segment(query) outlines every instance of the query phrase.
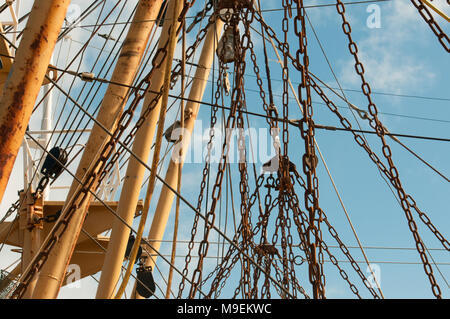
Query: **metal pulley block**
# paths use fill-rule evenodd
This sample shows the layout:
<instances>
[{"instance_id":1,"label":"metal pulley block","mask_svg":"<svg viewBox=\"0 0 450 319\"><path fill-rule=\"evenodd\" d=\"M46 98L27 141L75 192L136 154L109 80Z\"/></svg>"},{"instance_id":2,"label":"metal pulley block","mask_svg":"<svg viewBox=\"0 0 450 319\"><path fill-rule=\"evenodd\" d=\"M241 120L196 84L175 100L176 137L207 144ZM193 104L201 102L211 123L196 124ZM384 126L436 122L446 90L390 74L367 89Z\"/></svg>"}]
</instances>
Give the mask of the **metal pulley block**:
<instances>
[{"instance_id":1,"label":"metal pulley block","mask_svg":"<svg viewBox=\"0 0 450 319\"><path fill-rule=\"evenodd\" d=\"M219 11L219 16L224 22L228 22L230 21L232 16L237 13L244 8L251 8L252 6L252 1L248 0L219 0L218 3L217 7Z\"/></svg>"},{"instance_id":2,"label":"metal pulley block","mask_svg":"<svg viewBox=\"0 0 450 319\"><path fill-rule=\"evenodd\" d=\"M156 287L152 273L152 267L146 267L141 265L136 271L137 275L137 279L136 292L141 296L145 298L149 298L155 293Z\"/></svg>"},{"instance_id":3,"label":"metal pulley block","mask_svg":"<svg viewBox=\"0 0 450 319\"><path fill-rule=\"evenodd\" d=\"M136 239L134 235L130 235L127 245L125 254L125 258L128 259L129 259L133 245L134 245ZM139 247L138 251L135 261L136 264L138 262L142 254L142 247Z\"/></svg>"},{"instance_id":4,"label":"metal pulley block","mask_svg":"<svg viewBox=\"0 0 450 319\"><path fill-rule=\"evenodd\" d=\"M49 152L43 164L41 169L41 173L45 176L55 179L62 173L64 166L67 162L67 152L63 149L59 147L53 147Z\"/></svg>"},{"instance_id":5,"label":"metal pulley block","mask_svg":"<svg viewBox=\"0 0 450 319\"><path fill-rule=\"evenodd\" d=\"M165 139L170 143L174 143L178 141L181 134L176 134L181 132L177 131L179 132L176 131L181 128L181 122L178 120L168 128L167 129L164 134Z\"/></svg>"},{"instance_id":6,"label":"metal pulley block","mask_svg":"<svg viewBox=\"0 0 450 319\"><path fill-rule=\"evenodd\" d=\"M238 28L230 24L226 29L223 35L218 44L216 51L218 58L225 64L230 63L235 61L235 41L236 37L239 37L239 32Z\"/></svg>"}]
</instances>

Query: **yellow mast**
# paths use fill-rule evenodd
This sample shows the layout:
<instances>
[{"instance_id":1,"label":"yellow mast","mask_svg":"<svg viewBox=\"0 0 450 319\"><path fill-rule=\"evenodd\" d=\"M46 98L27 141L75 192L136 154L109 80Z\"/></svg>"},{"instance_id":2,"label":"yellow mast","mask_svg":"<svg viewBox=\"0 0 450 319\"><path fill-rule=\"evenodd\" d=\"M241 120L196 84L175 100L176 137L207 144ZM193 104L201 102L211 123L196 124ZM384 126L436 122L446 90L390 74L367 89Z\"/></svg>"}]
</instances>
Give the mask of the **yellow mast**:
<instances>
[{"instance_id":1,"label":"yellow mast","mask_svg":"<svg viewBox=\"0 0 450 319\"><path fill-rule=\"evenodd\" d=\"M177 29L174 27L177 25L178 13L181 9L182 0L175 0L175 6L171 17L172 24L170 29L165 61L164 78L163 86L161 94L161 105L158 123L158 127L152 162L151 170L148 182L146 197L144 203L144 209L141 216L135 242L131 250L127 269L117 293L114 299L120 299L125 290L136 260L148 214L151 200L154 191L157 172L160 156L161 145L164 133L164 126L169 96L170 88L172 66L177 40Z\"/></svg>"},{"instance_id":2,"label":"yellow mast","mask_svg":"<svg viewBox=\"0 0 450 319\"><path fill-rule=\"evenodd\" d=\"M49 0L47 1L35 1L26 27L23 33L23 37L17 50L13 67L5 84L0 104L0 201L2 200L15 160L22 143L25 132L33 110L34 105L47 70L57 39L58 35L63 23L70 0Z\"/></svg>"},{"instance_id":3,"label":"yellow mast","mask_svg":"<svg viewBox=\"0 0 450 319\"><path fill-rule=\"evenodd\" d=\"M97 292L96 298L112 298L116 285L118 281L128 240L130 233L130 229L119 220L115 219L113 224L110 241L106 255ZM139 200L139 195L146 168L134 157L130 157L118 206L117 213L128 225L132 225L133 217L132 209ZM138 131L132 147L132 152L145 163L148 160L161 107L161 100L160 98L145 122ZM165 64L162 60L159 65L159 69L155 70L151 79L151 85L149 93L145 96L142 113L154 98L157 94L151 92L161 92L164 79L164 70ZM169 28L173 26L178 30L179 21L174 22L166 15L163 26L161 35L157 49L163 49L168 40L169 34ZM167 12L172 13L175 9L176 0L172 0L168 2ZM175 16L179 16L182 8L180 6Z\"/></svg>"},{"instance_id":4,"label":"yellow mast","mask_svg":"<svg viewBox=\"0 0 450 319\"><path fill-rule=\"evenodd\" d=\"M195 121L197 117L200 103L193 101L201 101L205 90L211 69L218 40L221 34L224 22L220 19L216 19L215 23L209 26L203 47L189 95L189 101L186 105L186 110L185 114L189 114L185 119L182 139L181 144L175 147L165 176L165 182L175 190L177 187L178 177L181 171L194 127ZM163 185L160 195L155 213L148 236L148 240L154 249L149 248L150 258L147 257L146 266L154 267L156 260L157 252L159 249L165 230L174 199L175 193L167 187ZM136 299L140 297L136 292Z\"/></svg>"},{"instance_id":5,"label":"yellow mast","mask_svg":"<svg viewBox=\"0 0 450 319\"><path fill-rule=\"evenodd\" d=\"M111 79L111 83L120 83L125 85L109 85L99 110L97 118L98 122L110 131L114 130L126 102L127 94L129 90L126 86L132 85L149 39L150 34L163 0L141 0L136 11ZM46 263L42 268L33 298L56 298L63 279L67 266L72 254L84 221L89 203L78 208L66 230L50 254ZM89 167L97 158L98 151L104 144L107 139L108 135L102 128L95 124L91 132L75 176L81 180ZM74 180L68 193L67 200L71 198L79 186L78 182Z\"/></svg>"}]
</instances>

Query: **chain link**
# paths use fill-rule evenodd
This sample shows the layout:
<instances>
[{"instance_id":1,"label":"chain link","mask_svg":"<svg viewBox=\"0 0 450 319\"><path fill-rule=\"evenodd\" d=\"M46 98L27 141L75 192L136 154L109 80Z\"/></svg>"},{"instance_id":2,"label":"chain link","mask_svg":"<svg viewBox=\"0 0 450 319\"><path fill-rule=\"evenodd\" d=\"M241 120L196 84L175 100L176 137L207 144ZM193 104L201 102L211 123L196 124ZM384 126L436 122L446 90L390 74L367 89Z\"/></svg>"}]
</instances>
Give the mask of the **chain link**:
<instances>
[{"instance_id":1,"label":"chain link","mask_svg":"<svg viewBox=\"0 0 450 319\"><path fill-rule=\"evenodd\" d=\"M61 174L53 175L49 173L45 173L41 178L38 183L36 190L32 193L33 203L29 205L33 205L42 194L50 182L51 180L55 180ZM15 202L13 203L7 211L4 216L0 221L0 225L2 223L15 212L19 210L22 204L20 198ZM42 220L51 222L55 221L53 215L52 215L39 219L39 221ZM63 165L63 163L60 163L59 160L50 153L46 156L51 156L55 160L56 160L58 165ZM19 194L24 191L25 190L19 191ZM28 186L31 187L31 184Z\"/></svg>"},{"instance_id":2,"label":"chain link","mask_svg":"<svg viewBox=\"0 0 450 319\"><path fill-rule=\"evenodd\" d=\"M299 201L296 194L291 191L290 196L289 204L293 212L294 220L301 238L303 239L300 244L306 255L309 262L310 258L310 254L312 253L306 246L305 248L306 239L302 238L304 235L302 234L307 234L307 230L309 226L308 216L299 208ZM330 252L326 243L322 240L320 240L320 245L322 248L328 255L333 265L337 267L339 271L340 276L348 283L351 290L357 297L361 299L361 296L359 295L359 291L355 285L350 281L348 276L346 272L341 268L337 260L334 255ZM312 228L313 233L317 232L318 229Z\"/></svg>"},{"instance_id":3,"label":"chain link","mask_svg":"<svg viewBox=\"0 0 450 319\"><path fill-rule=\"evenodd\" d=\"M323 91L311 77L310 80L311 86L331 111L338 117L340 122L345 129L352 133L357 144L365 150L369 156L369 157L395 188L395 180L392 176L389 170L380 159L372 150L361 135L354 131L351 124L339 111L336 105L327 97ZM443 236L431 221L427 214L420 210L415 200L410 195L406 195L407 200L417 213L424 223L442 244L444 248L450 251L450 244L447 239Z\"/></svg>"},{"instance_id":4,"label":"chain link","mask_svg":"<svg viewBox=\"0 0 450 319\"><path fill-rule=\"evenodd\" d=\"M40 270L48 259L50 253L54 246L64 233L67 228L74 213L90 199L90 193L97 188L105 177L113 167L123 152L128 148L140 127L142 126L149 115L158 103L161 93L156 94L152 100L142 113L135 125L124 139L117 151L113 154L117 144L132 120L134 113L140 102L150 90L151 84L151 78L156 69L160 68L167 54L167 41L164 46L157 50L152 61L152 68L148 75L134 88L130 94L134 97L129 107L122 114L112 135L108 137L108 141L103 147L99 157L95 163L89 169L80 187L69 202L66 209L61 213L61 217L57 220L48 239L43 243L42 248L33 259L33 264L26 273L22 275L21 281L12 295L12 298L21 298L24 294L29 284L33 278ZM180 17L181 21L188 10L193 4L195 0L187 3L186 1ZM178 32L182 29L180 25Z\"/></svg>"},{"instance_id":5,"label":"chain link","mask_svg":"<svg viewBox=\"0 0 450 319\"><path fill-rule=\"evenodd\" d=\"M242 94L243 88L243 77L245 73L245 61L243 58L244 54L248 48L249 39L246 33L240 39L237 35L237 26L238 14L231 17L236 21L230 25L234 27L235 37L235 62L234 66L235 70L235 86L232 93L231 99L232 103L230 112L225 125L226 133L222 147L221 159L219 164L215 182L212 191L212 200L211 205L205 217L205 222L204 237L199 246L198 254L199 256L196 269L193 271L191 290L190 288L189 298L193 298L197 292L202 276L202 270L204 258L207 254L209 246L208 238L210 231L214 224L215 218L215 209L221 194L221 188L225 170L228 160L228 156L231 134L227 131L236 127L236 111L243 108Z\"/></svg>"},{"instance_id":6,"label":"chain link","mask_svg":"<svg viewBox=\"0 0 450 319\"><path fill-rule=\"evenodd\" d=\"M306 176L306 187L304 197L305 207L309 214L309 226L307 238L312 259L310 265L310 281L313 286L314 294L314 298L325 298L325 279L323 271L323 255L320 244L322 236L320 228L321 215L321 211L319 207L319 198L318 181L315 170L317 162L315 153L314 134L315 136L314 126L310 87L308 72L309 60L307 52L307 40L305 22L305 10L303 0L296 0L297 8L297 15L294 20L295 28L295 33L299 39L299 48L296 54L296 58L297 62L294 66L301 72L301 80L298 89L299 100L303 107L303 117L300 122L301 136L305 142L305 153L303 157L303 171ZM284 56L287 65L287 52ZM318 256L316 256L316 249L319 248ZM315 232L315 239L310 237ZM302 62L299 60L302 56Z\"/></svg>"},{"instance_id":7,"label":"chain link","mask_svg":"<svg viewBox=\"0 0 450 319\"><path fill-rule=\"evenodd\" d=\"M206 4L205 8L197 13L192 22L186 29L186 33L190 33L197 24L203 20L203 19L206 15L214 6L214 4L215 0L209 0Z\"/></svg>"},{"instance_id":8,"label":"chain link","mask_svg":"<svg viewBox=\"0 0 450 319\"><path fill-rule=\"evenodd\" d=\"M371 89L364 76L364 66L360 61L358 55L358 48L356 44L353 40L351 34L352 29L345 16L345 7L341 0L337 0L336 7L337 11L340 15L343 21L342 26L343 32L347 35L349 42L349 52L353 55L355 62L355 70L360 77L362 82L361 88L368 101L368 109L371 116L370 123L380 138L382 143L382 152L388 163L392 182L397 191L401 204L408 222L408 226L412 234L415 241L417 250L423 263L425 272L427 275L431 285L433 294L439 299L441 298L441 291L435 279L432 268L428 260L424 246L418 232L417 226L411 212L411 207L406 194L401 184L398 171L394 164L392 157L392 152L389 146L386 142L385 137L386 130L378 118L378 111L376 106L373 102L371 96Z\"/></svg>"},{"instance_id":9,"label":"chain link","mask_svg":"<svg viewBox=\"0 0 450 319\"><path fill-rule=\"evenodd\" d=\"M15 212L20 208L21 204L21 202L19 198L17 201L13 203L7 211L2 219L1 218L0 224L2 223Z\"/></svg>"},{"instance_id":10,"label":"chain link","mask_svg":"<svg viewBox=\"0 0 450 319\"><path fill-rule=\"evenodd\" d=\"M431 13L421 0L411 0L412 4L415 6L419 13L427 24L428 24L430 28L437 37L439 41L444 48L447 52L450 52L450 40L446 33L443 31L434 19Z\"/></svg>"},{"instance_id":11,"label":"chain link","mask_svg":"<svg viewBox=\"0 0 450 319\"><path fill-rule=\"evenodd\" d=\"M183 277L179 285L178 298L181 298L183 291L185 287L185 278L187 278L188 272L188 267L192 259L192 250L194 246L195 237L197 233L198 221L199 221L201 208L204 196L204 191L206 187L209 170L211 154L212 145L215 134L215 125L217 122L217 118L218 104L221 97L222 96L221 91L222 75L224 71L224 67L221 63L219 66L219 75L217 79L215 97L215 103L212 110L210 125L209 136L209 140L207 146L207 153L205 157L205 165L203 169L202 180L200 186L200 190L197 202L197 213L195 214L193 226L191 229L191 239L188 245L188 252L185 258L185 266L183 270Z\"/></svg>"}]
</instances>

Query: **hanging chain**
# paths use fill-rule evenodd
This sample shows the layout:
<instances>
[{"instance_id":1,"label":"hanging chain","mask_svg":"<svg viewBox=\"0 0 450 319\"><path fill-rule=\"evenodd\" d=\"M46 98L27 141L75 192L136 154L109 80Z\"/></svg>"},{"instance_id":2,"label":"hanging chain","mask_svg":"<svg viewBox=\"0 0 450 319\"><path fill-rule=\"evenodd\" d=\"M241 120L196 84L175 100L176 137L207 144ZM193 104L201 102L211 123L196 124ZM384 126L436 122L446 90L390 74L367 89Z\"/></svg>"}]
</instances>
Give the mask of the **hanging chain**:
<instances>
[{"instance_id":1,"label":"hanging chain","mask_svg":"<svg viewBox=\"0 0 450 319\"><path fill-rule=\"evenodd\" d=\"M246 146L244 134L244 121L243 114L239 108L238 110L237 124L238 132L238 140L239 160L238 167L239 165L240 179L239 187L241 198L240 204L241 218L241 223L243 224L242 235L242 253L243 251L242 265L243 271L241 281L244 295L247 299L251 297L250 263L250 261L246 256L248 253L248 248L252 238L251 229L252 229L250 211L248 208L248 195L249 191L248 182L248 176L246 158ZM242 100L243 106L245 109L245 97L244 95Z\"/></svg>"},{"instance_id":2,"label":"hanging chain","mask_svg":"<svg viewBox=\"0 0 450 319\"><path fill-rule=\"evenodd\" d=\"M217 296L219 296L221 290L224 286L226 282L226 278L231 274L231 270L240 258L240 254L235 254L229 265L228 263L231 257L235 252L237 248L233 245L231 245L222 261L221 265L219 265L217 270L217 274L211 285L210 291L207 298L210 298L213 292L216 292ZM252 194L249 199L248 210L253 206L256 200L257 195L261 186L264 181L264 175L260 175L257 180L256 187L255 191ZM233 243L238 243L239 239L242 234L242 223L240 223L233 238ZM251 233L255 234L255 230Z\"/></svg>"},{"instance_id":3,"label":"hanging chain","mask_svg":"<svg viewBox=\"0 0 450 319\"><path fill-rule=\"evenodd\" d=\"M202 41L206 36L208 29L211 25L215 23L215 15L211 15L205 27L202 28L196 36L196 38L193 44L189 47L187 49L185 53L186 57L185 56L185 61L189 61L193 56L196 50ZM182 73L182 61L179 61L176 65L172 70L171 79L171 89L173 89ZM183 12L185 11L184 9Z\"/></svg>"},{"instance_id":4,"label":"hanging chain","mask_svg":"<svg viewBox=\"0 0 450 319\"><path fill-rule=\"evenodd\" d=\"M299 201L296 194L293 191L290 195L289 205L293 212L294 220L301 238L303 237L303 234L307 234L307 225L309 225L308 217L299 207ZM350 280L346 272L340 267L338 262L334 255L330 252L326 243L321 239L320 245L324 251L326 251L333 265L337 267L342 278L348 283L351 290L357 297L361 299L361 297L357 288ZM306 239L302 239L301 244L302 248L305 252L308 262L311 258L310 256L311 252L308 247L304 247L306 243ZM314 227L311 231L315 232L317 231Z\"/></svg>"},{"instance_id":5,"label":"hanging chain","mask_svg":"<svg viewBox=\"0 0 450 319\"><path fill-rule=\"evenodd\" d=\"M12 295L12 298L21 298L25 292L34 275L42 268L55 244L64 233L72 217L78 208L83 206L90 196L89 191L95 187L95 183L100 184L102 179L105 175L105 170L108 166L108 160L111 156L117 142L131 121L133 113L143 96L139 93L145 84L151 84L147 77L137 86L134 92L135 97L129 109L125 111L122 115L118 125L112 136L103 148L99 158L89 171L82 185L71 200L60 218L56 223L52 230L50 238L44 242L43 247L36 256L33 261L33 267L27 272L23 276L19 285ZM144 91L149 91L148 88ZM117 161L118 156L115 157Z\"/></svg>"},{"instance_id":6,"label":"hanging chain","mask_svg":"<svg viewBox=\"0 0 450 319\"><path fill-rule=\"evenodd\" d=\"M356 271L362 280L364 284L369 290L373 296L375 298L379 299L379 297L375 290L369 284L367 279L364 274L361 270L359 266L351 255L346 245L342 241L333 226L329 222L325 213L322 210L322 217L323 221L327 226L329 231L332 236L336 241L338 243L341 250L350 262L355 271ZM306 188L305 183L299 174L296 174L296 181L301 187ZM294 204L299 201L297 200L295 193L292 197ZM327 252L331 259L336 259L328 250ZM354 286L349 281L350 287ZM323 242L324 247L328 247ZM339 268L341 273L344 271ZM306 215L304 215L304 219L306 220ZM304 213L300 212L300 216Z\"/></svg>"},{"instance_id":7,"label":"hanging chain","mask_svg":"<svg viewBox=\"0 0 450 319\"><path fill-rule=\"evenodd\" d=\"M308 72L309 59L307 52L307 41L305 25L305 9L303 4L303 0L296 0L297 8L297 16L294 20L295 22L295 33L299 38L299 48L296 55L298 64L297 62L296 66L302 75L301 82L298 88L299 99L303 107L303 118L300 125L301 135L305 143L305 153L303 157L303 171L306 176L306 184L307 188L304 195L305 206L309 214L309 228L307 237L308 243L312 258L310 266L310 280L313 286L314 294L314 298L325 298L325 286L323 270L323 255L320 244L321 238L320 222L321 220L321 211L319 207L319 198L318 181L315 170L317 162L317 157L315 151L314 137L315 133L314 129L313 112ZM319 257L317 261L316 252L316 248L319 248ZM316 234L315 239L311 238L312 233ZM303 56L303 64L298 60ZM287 53L285 59L287 62Z\"/></svg>"},{"instance_id":8,"label":"hanging chain","mask_svg":"<svg viewBox=\"0 0 450 319\"><path fill-rule=\"evenodd\" d=\"M398 171L393 161L391 150L385 139L385 128L377 117L378 111L376 106L371 99L371 89L364 76L364 68L357 55L358 49L356 44L353 40L351 34L351 26L347 21L345 15L345 7L341 0L337 0L336 7L343 21L342 26L343 32L347 35L349 42L349 52L353 55L355 62L355 70L360 77L362 82L362 91L369 103L368 107L369 111L373 118L370 121L371 126L373 127L380 138L383 145L381 150L389 165L389 171L401 203L403 209L408 222L408 226L412 234L416 244L416 248L420 256L423 263L425 272L427 275L431 285L432 291L436 298L441 299L441 290L435 279L432 267L428 260L428 259L424 245L419 235L417 227L411 212L411 207L406 194L401 184Z\"/></svg>"},{"instance_id":9,"label":"hanging chain","mask_svg":"<svg viewBox=\"0 0 450 319\"><path fill-rule=\"evenodd\" d=\"M181 298L183 291L185 287L185 278L187 278L188 272L188 267L192 259L192 250L195 244L195 237L197 233L198 222L199 220L201 208L204 196L204 191L206 186L208 173L211 160L211 152L213 140L215 136L215 126L217 122L217 118L218 104L221 97L222 75L224 71L224 67L221 63L219 66L219 75L217 79L215 97L215 102L212 111L210 125L209 136L209 140L207 144L207 153L205 157L205 165L203 169L202 180L200 186L200 190L197 202L197 213L195 214L193 226L191 229L191 237L190 241L188 245L188 252L185 258L185 266L182 273L183 273L182 279L179 286L178 298Z\"/></svg>"},{"instance_id":10,"label":"hanging chain","mask_svg":"<svg viewBox=\"0 0 450 319\"><path fill-rule=\"evenodd\" d=\"M21 204L21 202L19 198L15 203L13 203L7 211L2 219L1 218L0 224L1 224L9 217L20 208Z\"/></svg>"},{"instance_id":11,"label":"hanging chain","mask_svg":"<svg viewBox=\"0 0 450 319\"><path fill-rule=\"evenodd\" d=\"M204 237L199 246L198 252L199 256L196 268L193 273L191 289L190 288L189 298L193 298L197 292L202 276L202 269L204 258L207 254L209 246L208 238L215 221L215 209L221 194L221 187L224 175L225 169L227 165L228 159L229 144L231 136L228 131L230 128L233 129L236 123L236 110L242 107L241 93L242 91L242 80L245 69L245 61L241 61L235 60L235 66L236 84L233 90L231 100L233 101L230 113L225 126L226 134L222 148L221 159L219 165L215 183L212 190L212 203L205 217L205 222ZM237 57L241 56L241 47L236 35L235 40L238 45L235 49L235 53ZM237 34L237 24L234 24L235 31Z\"/></svg>"},{"instance_id":12,"label":"hanging chain","mask_svg":"<svg viewBox=\"0 0 450 319\"><path fill-rule=\"evenodd\" d=\"M135 90L135 98L129 109L123 113L118 126L103 149L99 158L89 171L84 180L83 186L78 190L70 201L68 205L61 217L56 223L52 230L50 238L44 242L43 247L36 256L33 261L33 267L27 272L23 276L19 285L12 295L12 298L21 298L25 292L34 275L42 268L48 257L52 249L59 239L64 233L72 217L77 209L83 206L89 197L89 191L95 187L95 183L101 184L100 176L104 176L103 171L107 165L107 162L112 153L117 142L131 121L133 113L143 96L139 93L144 84L151 83L146 79L141 81Z\"/></svg>"},{"instance_id":13,"label":"hanging chain","mask_svg":"<svg viewBox=\"0 0 450 319\"><path fill-rule=\"evenodd\" d=\"M283 113L283 118L288 120L289 116L289 79L288 56L288 52L290 52L289 39L288 41L289 25L289 16L292 17L292 0L283 0L282 2L284 10L284 14L282 22L282 30L284 35L283 50L282 49L283 57L282 75L283 89L282 97ZM283 156L286 157L288 156L288 147L289 139L288 122L283 120ZM285 178L288 175L287 170L285 170ZM306 40L306 34L305 37Z\"/></svg>"},{"instance_id":14,"label":"hanging chain","mask_svg":"<svg viewBox=\"0 0 450 319\"><path fill-rule=\"evenodd\" d=\"M33 203L30 205L34 205L36 201L42 194L50 182L51 180L55 180L60 174L55 175L51 176L49 172L48 172L42 176L38 183L36 190L32 193ZM2 223L16 211L20 208L22 204L20 198L13 203L7 211L4 216L0 221L0 225ZM60 162L58 158L54 157L53 154L49 153L48 154L47 156L49 156L53 158L53 160L57 161L57 165L64 165L64 164ZM19 190L19 194L24 191L24 190L20 191ZM30 186L31 188L31 182L30 184L29 188Z\"/></svg>"},{"instance_id":15,"label":"hanging chain","mask_svg":"<svg viewBox=\"0 0 450 319\"><path fill-rule=\"evenodd\" d=\"M417 206L416 202L410 195L406 195L406 199L411 207L413 207L417 213L418 213L419 217L422 221L429 229L441 243L444 248L448 251L450 251L450 244L448 240L441 234L431 221L427 214L421 211Z\"/></svg>"},{"instance_id":16,"label":"hanging chain","mask_svg":"<svg viewBox=\"0 0 450 319\"><path fill-rule=\"evenodd\" d=\"M450 52L450 40L446 33L443 31L434 19L431 13L421 0L411 0L412 3L416 8L424 20L429 26L438 39L441 44L447 52Z\"/></svg>"},{"instance_id":17,"label":"hanging chain","mask_svg":"<svg viewBox=\"0 0 450 319\"><path fill-rule=\"evenodd\" d=\"M215 183L212 192L212 202L207 214L205 222L204 238L200 244L199 251L199 257L197 267L193 273L192 284L189 296L192 298L195 294L201 281L203 260L207 253L209 245L208 239L209 233L214 224L215 216L215 208L220 197L225 168L228 161L228 153L231 134L226 134L222 148L222 152ZM243 98L243 77L245 73L246 64L244 59L250 40L246 31L240 39L238 35L237 24L238 16L236 14L231 18L235 20L232 24L235 34L235 65L235 86L233 90L231 98L232 104L231 110L226 123L226 131L235 128L236 124L236 111L244 109ZM244 17L243 22L250 24L253 19L253 13L249 16L249 10L245 9L243 15Z\"/></svg>"},{"instance_id":18,"label":"hanging chain","mask_svg":"<svg viewBox=\"0 0 450 319\"><path fill-rule=\"evenodd\" d=\"M367 144L365 140L361 135L354 131L351 124L339 111L336 105L327 97L323 91L317 84L314 79L310 77L311 86L331 111L338 117L340 122L345 129L352 133L357 144L365 150L369 156L369 157L395 188L395 180L388 169L380 159ZM431 221L427 214L423 212L419 209L415 200L410 195L406 195L406 198L411 206L418 214L420 218L441 243L446 250L450 251L450 244L446 238L441 234Z\"/></svg>"},{"instance_id":19,"label":"hanging chain","mask_svg":"<svg viewBox=\"0 0 450 319\"><path fill-rule=\"evenodd\" d=\"M98 186L113 167L120 156L128 147L136 134L158 102L161 95L160 93L156 94L122 143L120 141L120 148L113 154L117 144L125 131L131 123L134 113L140 102L150 90L151 84L151 78L155 70L160 68L166 57L168 40L164 46L157 50L152 61L152 68L148 75L134 88L130 94L134 96L129 108L122 113L117 126L112 135L108 137L108 142L104 145L97 161L91 166L84 179L82 185L74 195L63 212L51 231L51 236L43 243L42 248L39 252L33 259L33 266L22 276L21 281L12 295L12 298L21 298L24 294L29 284L33 278L40 270L48 259L50 253L54 246L64 233L74 214L79 208L83 206L90 197L90 192ZM190 2L186 2L180 17L182 21L187 11L193 4L195 0ZM181 31L181 26L177 31Z\"/></svg>"},{"instance_id":20,"label":"hanging chain","mask_svg":"<svg viewBox=\"0 0 450 319\"><path fill-rule=\"evenodd\" d=\"M190 33L195 26L200 22L201 22L206 15L214 6L214 4L215 0L209 0L206 4L205 8L197 13L190 25L187 27L186 32L186 33Z\"/></svg>"},{"instance_id":21,"label":"hanging chain","mask_svg":"<svg viewBox=\"0 0 450 319\"><path fill-rule=\"evenodd\" d=\"M383 164L375 153L371 150L362 137L351 129L351 125L345 117L341 116L333 102L329 100L322 90L310 76L308 79L310 84L322 99L326 103L330 110L338 116L342 125L353 133L356 141L368 154L371 159L387 177L393 186L396 186L396 180L392 177L389 169ZM418 208L415 201L410 195L406 195L405 198L416 211L421 219L439 240L446 249L449 250L450 244L431 222L428 216ZM261 24L268 36L274 40L278 49L283 52L284 48L283 44L277 37L273 29L265 23L261 15L257 11L254 19ZM293 66L301 70L301 65L298 59L295 59L292 55L288 54ZM433 287L433 292L439 293L439 287L434 286L435 280L429 276ZM355 50L357 51L356 44L350 44L349 49L350 47L351 52ZM427 260L425 255L422 253L420 258ZM356 69L360 68L363 66L357 63ZM375 127L373 119L370 126ZM424 266L427 270L432 268L425 265ZM420 251L425 251L421 248L419 248Z\"/></svg>"}]
</instances>

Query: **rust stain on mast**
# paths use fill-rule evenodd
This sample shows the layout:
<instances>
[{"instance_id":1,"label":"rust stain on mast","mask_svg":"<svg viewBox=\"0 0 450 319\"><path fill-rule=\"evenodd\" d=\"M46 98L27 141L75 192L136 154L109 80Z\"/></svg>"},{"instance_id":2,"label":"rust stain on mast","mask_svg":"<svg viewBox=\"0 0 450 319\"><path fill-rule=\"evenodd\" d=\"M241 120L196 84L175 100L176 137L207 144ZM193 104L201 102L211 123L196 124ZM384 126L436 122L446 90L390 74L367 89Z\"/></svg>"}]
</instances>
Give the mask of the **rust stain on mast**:
<instances>
[{"instance_id":1,"label":"rust stain on mast","mask_svg":"<svg viewBox=\"0 0 450 319\"><path fill-rule=\"evenodd\" d=\"M0 200L2 199L17 155L20 147L37 97L45 76L52 53L70 1L66 0L54 1L37 1L34 5L21 42L17 50L16 57L5 84L0 104Z\"/></svg>"},{"instance_id":2,"label":"rust stain on mast","mask_svg":"<svg viewBox=\"0 0 450 319\"><path fill-rule=\"evenodd\" d=\"M112 131L116 128L128 96L129 89L127 86L132 85L138 70L153 28L155 19L163 0L140 0L138 6L116 65L109 84L97 115L96 120L107 129ZM56 298L63 280L68 265L74 250L90 204L90 194L83 204L78 206L64 233L49 254L48 258L39 275L39 280L32 298ZM81 181L89 167L99 158L98 152L108 141L109 136L98 124L94 125L77 168L76 175ZM74 179L67 195L66 206L79 187L78 181ZM95 189L97 183L95 179L90 189ZM116 82L127 85L126 86L112 84Z\"/></svg>"}]
</instances>

